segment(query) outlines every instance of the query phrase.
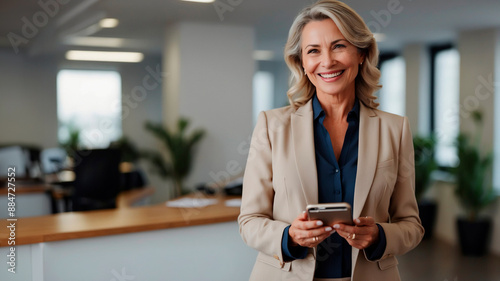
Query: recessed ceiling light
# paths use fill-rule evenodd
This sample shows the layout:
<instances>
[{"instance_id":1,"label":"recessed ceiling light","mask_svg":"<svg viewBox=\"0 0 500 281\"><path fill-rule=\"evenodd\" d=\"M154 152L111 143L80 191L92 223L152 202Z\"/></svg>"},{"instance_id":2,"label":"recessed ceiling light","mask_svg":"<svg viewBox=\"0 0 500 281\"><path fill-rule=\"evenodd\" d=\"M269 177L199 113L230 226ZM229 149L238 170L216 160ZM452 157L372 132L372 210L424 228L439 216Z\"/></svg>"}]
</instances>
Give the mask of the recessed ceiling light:
<instances>
[{"instance_id":1,"label":"recessed ceiling light","mask_svg":"<svg viewBox=\"0 0 500 281\"><path fill-rule=\"evenodd\" d=\"M119 24L119 20L115 18L105 18L99 21L100 28L114 28Z\"/></svg>"},{"instance_id":2,"label":"recessed ceiling light","mask_svg":"<svg viewBox=\"0 0 500 281\"><path fill-rule=\"evenodd\" d=\"M142 61L144 57L143 53L137 52L115 52L93 51L70 50L66 54L66 59L70 60L85 61L91 61L114 62L121 62L136 63Z\"/></svg>"},{"instance_id":3,"label":"recessed ceiling light","mask_svg":"<svg viewBox=\"0 0 500 281\"><path fill-rule=\"evenodd\" d=\"M93 37L87 36L89 37L68 37L64 39L64 43L68 45L80 46L101 47L105 47L116 48L123 47L125 43L125 39L121 38L101 37Z\"/></svg>"},{"instance_id":4,"label":"recessed ceiling light","mask_svg":"<svg viewBox=\"0 0 500 281\"><path fill-rule=\"evenodd\" d=\"M212 3L216 1L214 0L181 0L183 1L190 2L205 3Z\"/></svg>"}]
</instances>

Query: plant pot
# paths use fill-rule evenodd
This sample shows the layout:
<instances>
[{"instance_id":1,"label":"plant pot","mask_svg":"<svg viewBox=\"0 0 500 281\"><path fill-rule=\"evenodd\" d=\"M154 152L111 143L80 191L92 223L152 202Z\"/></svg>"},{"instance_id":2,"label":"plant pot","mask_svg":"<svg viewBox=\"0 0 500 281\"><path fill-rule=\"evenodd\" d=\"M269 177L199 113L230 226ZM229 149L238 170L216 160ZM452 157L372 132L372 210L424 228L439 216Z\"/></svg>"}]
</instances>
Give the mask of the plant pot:
<instances>
[{"instance_id":1,"label":"plant pot","mask_svg":"<svg viewBox=\"0 0 500 281\"><path fill-rule=\"evenodd\" d=\"M462 218L458 218L457 223L459 238L461 249L463 254L467 256L481 256L485 255L488 251L488 244L491 231L491 219L479 219L475 221L470 221Z\"/></svg>"},{"instance_id":2,"label":"plant pot","mask_svg":"<svg viewBox=\"0 0 500 281\"><path fill-rule=\"evenodd\" d=\"M425 233L423 239L428 239L432 237L434 227L436 219L437 209L437 204L435 201L427 200L422 200L422 201L418 203L419 211L419 216L421 220L422 225L425 229Z\"/></svg>"}]
</instances>

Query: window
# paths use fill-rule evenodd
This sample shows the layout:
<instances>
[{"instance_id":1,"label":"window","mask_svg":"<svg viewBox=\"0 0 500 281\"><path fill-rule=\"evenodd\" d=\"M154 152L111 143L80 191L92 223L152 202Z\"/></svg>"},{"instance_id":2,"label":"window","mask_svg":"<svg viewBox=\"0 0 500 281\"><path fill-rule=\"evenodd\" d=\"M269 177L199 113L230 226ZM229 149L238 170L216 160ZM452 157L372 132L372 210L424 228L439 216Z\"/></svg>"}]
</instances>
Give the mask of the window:
<instances>
[{"instance_id":1,"label":"window","mask_svg":"<svg viewBox=\"0 0 500 281\"><path fill-rule=\"evenodd\" d=\"M57 79L57 98L59 126L58 135L58 139L62 144L68 141L72 132L79 131L79 143L81 147L92 149L95 148L107 148L111 142L120 138L122 134L121 117L121 78L118 72L114 71L61 70L58 74Z\"/></svg>"},{"instance_id":2,"label":"window","mask_svg":"<svg viewBox=\"0 0 500 281\"><path fill-rule=\"evenodd\" d=\"M431 81L432 92L431 97L431 128L435 135L437 140L436 149L436 160L439 166L444 167L452 167L456 165L458 161L455 140L459 133L459 55L458 51L450 46L431 48L431 66L433 70Z\"/></svg>"},{"instance_id":3,"label":"window","mask_svg":"<svg viewBox=\"0 0 500 281\"><path fill-rule=\"evenodd\" d=\"M263 71L259 71L254 75L253 82L253 116L254 124L256 123L259 113L262 111L268 110L273 108L273 102L274 94L273 96L274 82L274 77L271 72Z\"/></svg>"},{"instance_id":4,"label":"window","mask_svg":"<svg viewBox=\"0 0 500 281\"><path fill-rule=\"evenodd\" d=\"M384 111L400 115L405 115L405 96L406 78L405 63L403 57L394 55L387 58L381 57L380 67L381 75L380 82L383 88L378 91L378 101L380 104L380 109Z\"/></svg>"}]
</instances>

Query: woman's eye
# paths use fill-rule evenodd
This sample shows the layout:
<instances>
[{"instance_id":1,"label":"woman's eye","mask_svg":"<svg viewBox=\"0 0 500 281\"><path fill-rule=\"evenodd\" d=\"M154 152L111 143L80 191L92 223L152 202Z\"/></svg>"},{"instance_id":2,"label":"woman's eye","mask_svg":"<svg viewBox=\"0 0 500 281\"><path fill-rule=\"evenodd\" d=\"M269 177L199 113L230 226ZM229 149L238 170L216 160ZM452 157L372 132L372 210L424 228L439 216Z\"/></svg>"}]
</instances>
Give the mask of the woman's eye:
<instances>
[{"instance_id":1,"label":"woman's eye","mask_svg":"<svg viewBox=\"0 0 500 281\"><path fill-rule=\"evenodd\" d=\"M319 51L316 49L310 49L311 50L307 51L307 54L316 53Z\"/></svg>"},{"instance_id":2,"label":"woman's eye","mask_svg":"<svg viewBox=\"0 0 500 281\"><path fill-rule=\"evenodd\" d=\"M342 44L338 44L334 45L333 49L335 50L336 49L345 48L346 46Z\"/></svg>"}]
</instances>

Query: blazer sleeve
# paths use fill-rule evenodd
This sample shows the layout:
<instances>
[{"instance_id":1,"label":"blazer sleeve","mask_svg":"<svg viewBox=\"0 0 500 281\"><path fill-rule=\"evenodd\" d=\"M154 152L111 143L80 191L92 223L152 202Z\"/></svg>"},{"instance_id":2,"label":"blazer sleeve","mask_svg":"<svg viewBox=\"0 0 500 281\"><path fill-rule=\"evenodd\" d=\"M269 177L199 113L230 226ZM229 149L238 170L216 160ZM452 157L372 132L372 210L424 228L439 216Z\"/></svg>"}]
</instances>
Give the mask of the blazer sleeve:
<instances>
[{"instance_id":1,"label":"blazer sleeve","mask_svg":"<svg viewBox=\"0 0 500 281\"><path fill-rule=\"evenodd\" d=\"M390 201L389 213L390 219L390 223L380 223L384 230L386 237L386 249L381 259L391 256L404 254L417 246L423 237L424 231L419 217L418 206L415 197L414 188L415 190L415 177L414 158L413 141L408 120L405 116L403 119L402 130L399 149L397 178Z\"/></svg>"},{"instance_id":2,"label":"blazer sleeve","mask_svg":"<svg viewBox=\"0 0 500 281\"><path fill-rule=\"evenodd\" d=\"M273 181L272 154L272 147L269 135L268 120L267 116L265 112L261 112L252 136L249 154L244 175L241 211L238 220L240 233L245 243L251 247L278 260L282 263L284 262L281 248L283 231L289 224L281 221L273 220L273 213L274 196Z\"/></svg>"}]
</instances>

